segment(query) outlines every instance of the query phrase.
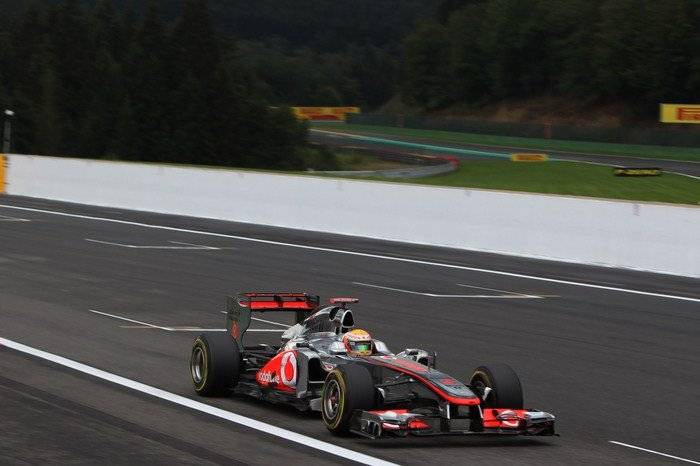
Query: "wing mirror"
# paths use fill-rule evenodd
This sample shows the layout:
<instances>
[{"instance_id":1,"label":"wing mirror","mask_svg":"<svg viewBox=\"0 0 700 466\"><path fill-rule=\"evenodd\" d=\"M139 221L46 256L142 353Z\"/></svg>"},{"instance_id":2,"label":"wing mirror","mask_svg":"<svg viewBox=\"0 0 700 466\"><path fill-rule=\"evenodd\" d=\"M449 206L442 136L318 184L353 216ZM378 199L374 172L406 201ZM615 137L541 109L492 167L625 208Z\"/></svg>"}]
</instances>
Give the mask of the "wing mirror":
<instances>
[{"instance_id":1,"label":"wing mirror","mask_svg":"<svg viewBox=\"0 0 700 466\"><path fill-rule=\"evenodd\" d=\"M412 360L429 367L430 368L436 368L437 353L434 351L428 351L420 349L411 348L407 348L396 356Z\"/></svg>"}]
</instances>

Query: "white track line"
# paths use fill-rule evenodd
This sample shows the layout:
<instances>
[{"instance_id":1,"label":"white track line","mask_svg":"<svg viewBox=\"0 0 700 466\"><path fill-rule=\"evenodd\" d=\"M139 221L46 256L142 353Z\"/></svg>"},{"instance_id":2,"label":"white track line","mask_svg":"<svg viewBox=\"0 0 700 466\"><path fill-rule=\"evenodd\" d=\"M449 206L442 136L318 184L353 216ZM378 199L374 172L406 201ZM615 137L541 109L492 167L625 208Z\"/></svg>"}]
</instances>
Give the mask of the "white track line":
<instances>
[{"instance_id":1,"label":"white track line","mask_svg":"<svg viewBox=\"0 0 700 466\"><path fill-rule=\"evenodd\" d=\"M30 222L30 220L29 219L19 218L7 216L0 215L0 222Z\"/></svg>"},{"instance_id":2,"label":"white track line","mask_svg":"<svg viewBox=\"0 0 700 466\"><path fill-rule=\"evenodd\" d=\"M0 337L0 344L19 352L30 355L121 386L139 392L222 419L292 442L333 455L363 464L374 466L397 466L390 462L332 444L288 430L209 405L151 386L108 372L50 353L40 350Z\"/></svg>"},{"instance_id":3,"label":"white track line","mask_svg":"<svg viewBox=\"0 0 700 466\"><path fill-rule=\"evenodd\" d=\"M531 298L543 298L543 296L526 294L522 293L496 289L465 284L457 283L457 286L477 289L481 289L485 290L509 294L519 296Z\"/></svg>"},{"instance_id":4,"label":"white track line","mask_svg":"<svg viewBox=\"0 0 700 466\"><path fill-rule=\"evenodd\" d=\"M314 246L274 241L242 236L179 228L91 216L23 207L4 205L0 205L0 208L14 209L89 220L100 221L147 228L226 238L263 244L268 244L301 249L341 254L423 265L478 272L511 277L528 279L553 283L625 293L671 299L694 302L700 302L700 298L697 298L623 288L592 284L510 272L429 261L382 255Z\"/></svg>"},{"instance_id":5,"label":"white track line","mask_svg":"<svg viewBox=\"0 0 700 466\"><path fill-rule=\"evenodd\" d=\"M418 295L435 298L468 298L491 299L544 299L539 296L523 295L518 294L500 295L481 295L437 294L413 291L389 287L358 282L351 282L356 285L385 290Z\"/></svg>"},{"instance_id":6,"label":"white track line","mask_svg":"<svg viewBox=\"0 0 700 466\"><path fill-rule=\"evenodd\" d=\"M172 331L171 328L161 326L132 319L103 312L91 309L90 308L89 312L109 317L116 319L130 322L138 324L144 326L148 327L162 330L167 331Z\"/></svg>"},{"instance_id":7,"label":"white track line","mask_svg":"<svg viewBox=\"0 0 700 466\"><path fill-rule=\"evenodd\" d=\"M675 172L667 171L663 170L664 172L688 177L700 180L700 176L697 176L679 172Z\"/></svg>"},{"instance_id":8,"label":"white track line","mask_svg":"<svg viewBox=\"0 0 700 466\"><path fill-rule=\"evenodd\" d=\"M253 320L266 323L283 327L288 328L292 327L290 325L284 324L277 322L272 321L254 317L251 316L251 320ZM221 311L222 314L227 314L227 311ZM247 330L250 331L250 330L251 329Z\"/></svg>"},{"instance_id":9,"label":"white track line","mask_svg":"<svg viewBox=\"0 0 700 466\"><path fill-rule=\"evenodd\" d=\"M174 241L169 241L170 243L188 246L198 247L202 249L219 250L226 249L231 250L237 248L231 247L218 247L203 245L190 243Z\"/></svg>"},{"instance_id":10,"label":"white track line","mask_svg":"<svg viewBox=\"0 0 700 466\"><path fill-rule=\"evenodd\" d=\"M220 248L203 245L189 243L173 241L169 241L169 243L184 246L194 247L197 248L213 250L217 250Z\"/></svg>"},{"instance_id":11,"label":"white track line","mask_svg":"<svg viewBox=\"0 0 700 466\"><path fill-rule=\"evenodd\" d=\"M133 249L167 250L217 250L220 249L215 247L201 246L196 246L192 245L188 246L174 246L152 245L135 245L105 241L85 238L86 241L100 244Z\"/></svg>"},{"instance_id":12,"label":"white track line","mask_svg":"<svg viewBox=\"0 0 700 466\"><path fill-rule=\"evenodd\" d=\"M207 331L226 331L226 329L218 328L214 329L210 329L194 327L167 327L145 322L140 321L121 316L116 315L103 312L92 309L90 309L89 312L120 320L135 323L147 327L161 330L171 332L184 332Z\"/></svg>"},{"instance_id":13,"label":"white track line","mask_svg":"<svg viewBox=\"0 0 700 466\"><path fill-rule=\"evenodd\" d=\"M270 324L279 326L287 328L290 328L290 326L288 325L276 322L258 318L254 317L251 317L251 319L257 321ZM246 331L250 331L250 328L249 330Z\"/></svg>"},{"instance_id":14,"label":"white track line","mask_svg":"<svg viewBox=\"0 0 700 466\"><path fill-rule=\"evenodd\" d=\"M145 327L171 332L224 332L228 330L224 328L203 328L191 326L175 327L167 327L135 320L128 318L91 309L90 308L89 312L117 319L138 324ZM249 329L245 332L269 332L278 333L286 331L282 329ZM264 322L273 323L275 322L264 321Z\"/></svg>"},{"instance_id":15,"label":"white track line","mask_svg":"<svg viewBox=\"0 0 700 466\"><path fill-rule=\"evenodd\" d=\"M619 445L625 447L642 451L673 459L680 461L698 465L700 465L700 461L697 461L684 458L664 453L644 448L624 443L615 441L609 441L609 443Z\"/></svg>"},{"instance_id":16,"label":"white track line","mask_svg":"<svg viewBox=\"0 0 700 466\"><path fill-rule=\"evenodd\" d=\"M250 328L246 330L245 333L254 332L269 332L278 333L282 333L286 330L280 329L250 329Z\"/></svg>"}]
</instances>

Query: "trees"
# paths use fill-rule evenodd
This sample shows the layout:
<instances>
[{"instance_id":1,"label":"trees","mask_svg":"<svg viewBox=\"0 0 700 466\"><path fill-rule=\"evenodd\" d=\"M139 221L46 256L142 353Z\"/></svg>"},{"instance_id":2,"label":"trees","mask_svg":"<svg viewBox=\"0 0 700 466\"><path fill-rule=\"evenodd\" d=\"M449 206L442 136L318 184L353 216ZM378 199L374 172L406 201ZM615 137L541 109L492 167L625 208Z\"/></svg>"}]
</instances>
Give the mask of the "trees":
<instances>
[{"instance_id":1,"label":"trees","mask_svg":"<svg viewBox=\"0 0 700 466\"><path fill-rule=\"evenodd\" d=\"M406 53L404 67L403 95L410 101L424 106L429 109L439 108L450 103L450 90L452 83L449 71L449 36L445 27L436 22L429 21L420 25L417 29L406 41Z\"/></svg>"},{"instance_id":2,"label":"trees","mask_svg":"<svg viewBox=\"0 0 700 466\"><path fill-rule=\"evenodd\" d=\"M506 99L552 95L575 99L581 103L622 103L638 117L655 118L660 101L694 101L700 97L700 3L696 1L653 0L445 0L438 9L437 21L419 26L406 40L405 66L402 80L405 96L428 109L438 106L491 102Z\"/></svg>"},{"instance_id":3,"label":"trees","mask_svg":"<svg viewBox=\"0 0 700 466\"><path fill-rule=\"evenodd\" d=\"M237 71L241 63L234 57L221 51L230 44L222 41L212 24L206 0L185 0L180 18L171 30L163 23L157 0L151 0L142 20L136 20L130 8L119 18L110 0L101 0L90 10L83 9L77 0L66 0L48 9L29 9L11 31L0 31L2 78L0 102L18 110L17 147L22 152L93 157L120 157L125 159L267 167L304 168L297 151L305 141L305 127L283 110L274 110L258 96L259 85Z\"/></svg>"},{"instance_id":4,"label":"trees","mask_svg":"<svg viewBox=\"0 0 700 466\"><path fill-rule=\"evenodd\" d=\"M601 6L602 17L597 34L596 61L602 96L609 99L622 98L636 111L640 113L664 100L683 101L687 94L693 88L689 84L692 63L700 54L692 45L700 36L700 31L692 26L693 4L696 13L700 7L697 3L668 0L647 0L643 1L619 0L615 1L605 0Z\"/></svg>"}]
</instances>

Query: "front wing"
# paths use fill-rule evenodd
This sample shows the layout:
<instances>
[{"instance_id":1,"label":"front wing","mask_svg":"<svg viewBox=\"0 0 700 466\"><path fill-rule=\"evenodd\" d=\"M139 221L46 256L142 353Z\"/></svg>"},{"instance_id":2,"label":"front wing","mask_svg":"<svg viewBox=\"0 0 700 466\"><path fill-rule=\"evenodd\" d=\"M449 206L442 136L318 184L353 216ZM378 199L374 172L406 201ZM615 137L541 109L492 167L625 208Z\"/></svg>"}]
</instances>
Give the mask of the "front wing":
<instances>
[{"instance_id":1,"label":"front wing","mask_svg":"<svg viewBox=\"0 0 700 466\"><path fill-rule=\"evenodd\" d=\"M351 421L351 431L358 435L370 438L418 436L453 435L556 435L554 428L555 417L551 414L539 410L505 409L484 408L480 418L449 418L438 416L413 413L403 410L384 410L366 411L356 410Z\"/></svg>"}]
</instances>

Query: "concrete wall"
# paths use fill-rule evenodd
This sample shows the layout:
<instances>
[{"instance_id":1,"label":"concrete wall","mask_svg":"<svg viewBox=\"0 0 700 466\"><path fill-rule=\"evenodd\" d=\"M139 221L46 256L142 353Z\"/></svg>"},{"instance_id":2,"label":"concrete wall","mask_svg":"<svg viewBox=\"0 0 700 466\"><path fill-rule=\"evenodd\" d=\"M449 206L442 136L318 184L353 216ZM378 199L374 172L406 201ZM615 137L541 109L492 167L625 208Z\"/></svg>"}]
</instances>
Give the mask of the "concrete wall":
<instances>
[{"instance_id":1,"label":"concrete wall","mask_svg":"<svg viewBox=\"0 0 700 466\"><path fill-rule=\"evenodd\" d=\"M700 278L700 207L612 201L467 189L443 188L238 171L30 156L9 156L7 192L11 194L130 209L219 219L443 246L583 263L654 271Z\"/></svg>"}]
</instances>

